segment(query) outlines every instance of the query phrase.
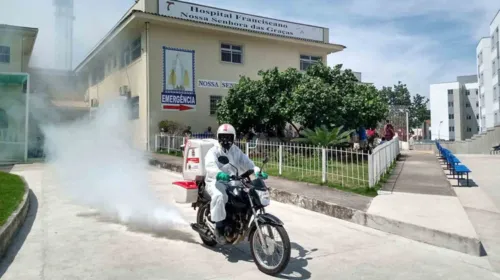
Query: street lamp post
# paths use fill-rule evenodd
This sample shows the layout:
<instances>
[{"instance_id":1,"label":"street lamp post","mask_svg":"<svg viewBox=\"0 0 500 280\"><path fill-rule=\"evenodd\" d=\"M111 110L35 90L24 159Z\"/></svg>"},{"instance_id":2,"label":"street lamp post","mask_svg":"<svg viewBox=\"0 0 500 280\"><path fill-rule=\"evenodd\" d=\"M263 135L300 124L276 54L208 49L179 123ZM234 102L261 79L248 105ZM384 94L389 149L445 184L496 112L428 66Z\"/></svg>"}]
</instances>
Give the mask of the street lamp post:
<instances>
[{"instance_id":1,"label":"street lamp post","mask_svg":"<svg viewBox=\"0 0 500 280\"><path fill-rule=\"evenodd\" d=\"M438 142L440 139L440 131L441 125L443 122L444 121L440 121L438 128Z\"/></svg>"}]
</instances>

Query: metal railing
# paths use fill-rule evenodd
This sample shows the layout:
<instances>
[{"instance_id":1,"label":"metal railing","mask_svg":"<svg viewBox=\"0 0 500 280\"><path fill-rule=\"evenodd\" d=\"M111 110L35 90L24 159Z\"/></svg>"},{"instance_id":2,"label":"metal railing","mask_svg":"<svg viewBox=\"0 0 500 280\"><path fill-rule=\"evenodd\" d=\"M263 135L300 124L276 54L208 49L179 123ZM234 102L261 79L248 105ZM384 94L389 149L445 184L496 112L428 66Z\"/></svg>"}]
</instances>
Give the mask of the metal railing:
<instances>
[{"instance_id":1,"label":"metal railing","mask_svg":"<svg viewBox=\"0 0 500 280\"><path fill-rule=\"evenodd\" d=\"M375 147L369 159L369 177L370 187L376 185L380 180L384 174L386 174L391 166L395 161L400 153L400 142L397 136L391 140L381 144Z\"/></svg>"},{"instance_id":2,"label":"metal railing","mask_svg":"<svg viewBox=\"0 0 500 280\"><path fill-rule=\"evenodd\" d=\"M270 175L281 176L287 179L322 184L332 184L351 188L375 186L394 161L399 153L399 142L397 138L376 147L371 154L358 150L347 149L325 148L295 143L288 143L268 142L259 140L249 141L236 141L235 144L254 161L256 165L260 164L266 156L270 159L266 166ZM181 136L157 135L155 151L162 153L182 155L182 146L187 139Z\"/></svg>"}]
</instances>

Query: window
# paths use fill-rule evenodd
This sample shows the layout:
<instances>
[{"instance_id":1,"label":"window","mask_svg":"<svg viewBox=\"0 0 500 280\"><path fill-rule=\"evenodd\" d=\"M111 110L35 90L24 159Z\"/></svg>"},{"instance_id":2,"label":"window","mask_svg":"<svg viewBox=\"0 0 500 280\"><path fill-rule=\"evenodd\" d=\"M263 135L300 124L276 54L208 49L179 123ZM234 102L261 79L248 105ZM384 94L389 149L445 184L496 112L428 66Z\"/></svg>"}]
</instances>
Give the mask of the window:
<instances>
[{"instance_id":1,"label":"window","mask_svg":"<svg viewBox=\"0 0 500 280\"><path fill-rule=\"evenodd\" d=\"M454 126L450 126L449 128L449 132L454 132Z\"/></svg>"},{"instance_id":2,"label":"window","mask_svg":"<svg viewBox=\"0 0 500 280\"><path fill-rule=\"evenodd\" d=\"M300 70L303 71L307 70L308 67L319 61L321 61L321 57L315 56L300 55Z\"/></svg>"},{"instance_id":3,"label":"window","mask_svg":"<svg viewBox=\"0 0 500 280\"><path fill-rule=\"evenodd\" d=\"M492 76L495 76L496 74L496 63L494 60L492 63Z\"/></svg>"},{"instance_id":4,"label":"window","mask_svg":"<svg viewBox=\"0 0 500 280\"><path fill-rule=\"evenodd\" d=\"M448 102L448 106L450 107L453 107L453 102Z\"/></svg>"},{"instance_id":5,"label":"window","mask_svg":"<svg viewBox=\"0 0 500 280\"><path fill-rule=\"evenodd\" d=\"M479 107L479 103L480 102L476 101L476 107Z\"/></svg>"},{"instance_id":6,"label":"window","mask_svg":"<svg viewBox=\"0 0 500 280\"><path fill-rule=\"evenodd\" d=\"M0 63L10 63L10 47L8 46L0 46Z\"/></svg>"},{"instance_id":7,"label":"window","mask_svg":"<svg viewBox=\"0 0 500 280\"><path fill-rule=\"evenodd\" d=\"M479 90L477 90L479 89L475 90L475 94L478 95Z\"/></svg>"},{"instance_id":8,"label":"window","mask_svg":"<svg viewBox=\"0 0 500 280\"><path fill-rule=\"evenodd\" d=\"M467 108L471 107L470 103L468 101L465 105L466 109Z\"/></svg>"},{"instance_id":9,"label":"window","mask_svg":"<svg viewBox=\"0 0 500 280\"><path fill-rule=\"evenodd\" d=\"M133 61L137 59L141 56L141 37L139 37L132 42L130 46L131 57L131 61Z\"/></svg>"},{"instance_id":10,"label":"window","mask_svg":"<svg viewBox=\"0 0 500 280\"><path fill-rule=\"evenodd\" d=\"M469 96L470 94L470 90L466 90L466 96Z\"/></svg>"},{"instance_id":11,"label":"window","mask_svg":"<svg viewBox=\"0 0 500 280\"><path fill-rule=\"evenodd\" d=\"M471 132L473 130L469 127L467 127L467 132Z\"/></svg>"},{"instance_id":12,"label":"window","mask_svg":"<svg viewBox=\"0 0 500 280\"><path fill-rule=\"evenodd\" d=\"M449 114L449 119L454 119L454 114Z\"/></svg>"},{"instance_id":13,"label":"window","mask_svg":"<svg viewBox=\"0 0 500 280\"><path fill-rule=\"evenodd\" d=\"M141 47L141 38L140 36L134 40L123 48L120 54L120 67L122 68L129 65L132 62L139 58L140 58L142 50Z\"/></svg>"},{"instance_id":14,"label":"window","mask_svg":"<svg viewBox=\"0 0 500 280\"><path fill-rule=\"evenodd\" d=\"M476 114L476 119L479 120L479 114Z\"/></svg>"},{"instance_id":15,"label":"window","mask_svg":"<svg viewBox=\"0 0 500 280\"><path fill-rule=\"evenodd\" d=\"M451 95L453 94L453 90L452 89L448 89L448 94Z\"/></svg>"},{"instance_id":16,"label":"window","mask_svg":"<svg viewBox=\"0 0 500 280\"><path fill-rule=\"evenodd\" d=\"M131 60L130 52L128 46L126 46L122 51L120 55L121 60L120 62L120 66L123 67L128 66L130 64Z\"/></svg>"},{"instance_id":17,"label":"window","mask_svg":"<svg viewBox=\"0 0 500 280\"><path fill-rule=\"evenodd\" d=\"M467 119L470 120L472 119L472 116L471 115L467 115Z\"/></svg>"},{"instance_id":18,"label":"window","mask_svg":"<svg viewBox=\"0 0 500 280\"><path fill-rule=\"evenodd\" d=\"M212 95L210 97L209 103L210 101L209 107L210 105L210 115L215 115L217 110L218 104L222 99L222 96L218 96Z\"/></svg>"},{"instance_id":19,"label":"window","mask_svg":"<svg viewBox=\"0 0 500 280\"><path fill-rule=\"evenodd\" d=\"M233 45L229 44L221 44L221 61L226 62L241 64L242 62L242 56L243 54L242 50L242 46Z\"/></svg>"}]
</instances>

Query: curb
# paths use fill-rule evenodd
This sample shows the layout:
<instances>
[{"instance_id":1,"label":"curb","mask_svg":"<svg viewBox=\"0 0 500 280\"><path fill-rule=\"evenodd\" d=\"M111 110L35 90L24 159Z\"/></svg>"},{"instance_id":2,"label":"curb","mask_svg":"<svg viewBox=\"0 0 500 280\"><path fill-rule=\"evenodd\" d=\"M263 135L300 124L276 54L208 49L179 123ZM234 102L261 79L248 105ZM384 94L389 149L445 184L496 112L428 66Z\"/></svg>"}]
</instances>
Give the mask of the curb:
<instances>
[{"instance_id":1,"label":"curb","mask_svg":"<svg viewBox=\"0 0 500 280\"><path fill-rule=\"evenodd\" d=\"M298 194L277 189L271 188L270 193L271 198L276 201L292 205L340 219L378 230L397 235L420 242L464 253L475 256L484 256L484 249L479 239L475 238L462 236L455 234L428 228L367 213L363 211L311 198ZM149 159L150 165L176 172L182 172L182 167L176 164L166 162L162 162L155 159Z\"/></svg>"},{"instance_id":2,"label":"curb","mask_svg":"<svg viewBox=\"0 0 500 280\"><path fill-rule=\"evenodd\" d=\"M29 188L24 178L20 176L24 184L25 188L25 192L22 200L19 205L16 209L10 216L7 220L5 224L0 227L0 259L4 256L8 248L18 231L22 226L24 222L28 212L29 204Z\"/></svg>"}]
</instances>

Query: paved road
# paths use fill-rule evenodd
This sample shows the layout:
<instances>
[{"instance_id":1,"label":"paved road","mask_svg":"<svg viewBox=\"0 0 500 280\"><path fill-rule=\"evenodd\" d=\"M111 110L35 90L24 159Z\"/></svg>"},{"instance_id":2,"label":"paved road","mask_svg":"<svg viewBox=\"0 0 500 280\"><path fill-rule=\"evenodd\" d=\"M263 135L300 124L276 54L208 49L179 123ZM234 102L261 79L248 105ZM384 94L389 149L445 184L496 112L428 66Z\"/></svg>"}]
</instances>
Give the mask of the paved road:
<instances>
[{"instance_id":1,"label":"paved road","mask_svg":"<svg viewBox=\"0 0 500 280\"><path fill-rule=\"evenodd\" d=\"M15 166L13 172L24 175L33 191L28 220L0 267L0 276L3 280L48 279L52 280L69 279L269 279L258 271L252 261L246 245L218 250L212 250L202 246L198 237L189 229L160 234L131 231L122 225L100 220L86 207L71 204L44 175L42 165ZM353 224L299 208L274 202L268 210L284 220L293 244L292 261L282 278L290 279L496 279L487 260L424 244ZM163 170L151 169L151 185L159 196L170 201L169 183L179 175ZM188 206L182 205L181 212L192 221L195 214Z\"/></svg>"}]
</instances>

